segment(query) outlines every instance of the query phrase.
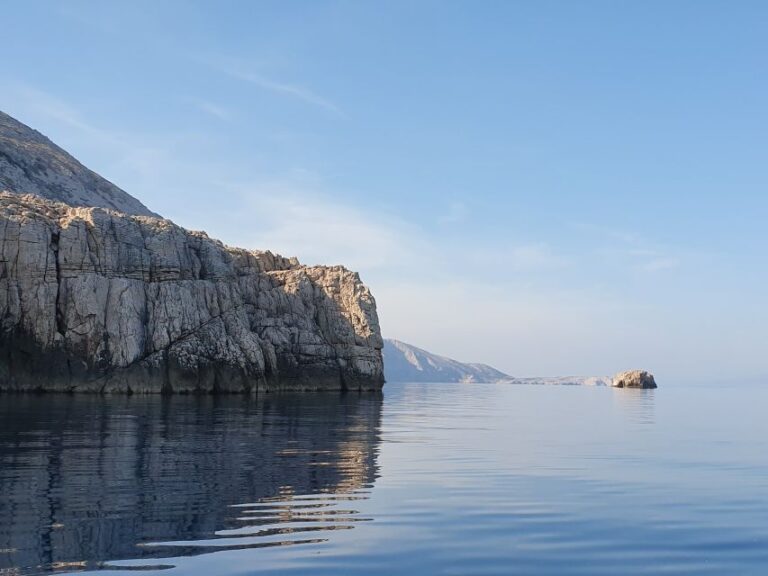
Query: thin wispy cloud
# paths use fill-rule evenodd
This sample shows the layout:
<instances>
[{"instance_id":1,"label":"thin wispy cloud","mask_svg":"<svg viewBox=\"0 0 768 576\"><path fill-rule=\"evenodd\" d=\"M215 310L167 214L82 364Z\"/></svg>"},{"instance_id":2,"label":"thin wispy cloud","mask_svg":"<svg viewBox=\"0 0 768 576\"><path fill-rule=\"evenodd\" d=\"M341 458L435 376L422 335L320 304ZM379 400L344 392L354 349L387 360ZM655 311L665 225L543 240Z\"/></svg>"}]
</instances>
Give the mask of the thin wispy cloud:
<instances>
[{"instance_id":1,"label":"thin wispy cloud","mask_svg":"<svg viewBox=\"0 0 768 576\"><path fill-rule=\"evenodd\" d=\"M555 253L551 246L544 243L534 243L511 246L508 252L507 262L512 266L518 269L536 269L559 268L567 264L565 258Z\"/></svg>"},{"instance_id":2,"label":"thin wispy cloud","mask_svg":"<svg viewBox=\"0 0 768 576\"><path fill-rule=\"evenodd\" d=\"M680 267L681 263L681 258L671 249L666 247L652 248L632 248L628 249L614 248L606 252L610 253L618 257L620 261L627 265L632 269L650 273L658 273L671 271Z\"/></svg>"},{"instance_id":3,"label":"thin wispy cloud","mask_svg":"<svg viewBox=\"0 0 768 576\"><path fill-rule=\"evenodd\" d=\"M212 102L205 100L197 100L195 103L196 107L203 112L220 120L225 121L229 121L231 118L231 113L227 108Z\"/></svg>"},{"instance_id":4,"label":"thin wispy cloud","mask_svg":"<svg viewBox=\"0 0 768 576\"><path fill-rule=\"evenodd\" d=\"M343 111L335 104L329 100L319 95L312 90L304 86L279 81L260 74L235 68L222 68L221 70L230 76L257 87L266 90L298 100L310 105L321 108L338 115L343 116Z\"/></svg>"},{"instance_id":5,"label":"thin wispy cloud","mask_svg":"<svg viewBox=\"0 0 768 576\"><path fill-rule=\"evenodd\" d=\"M678 247L674 247L654 242L633 231L614 229L581 222L570 225L582 234L586 233L593 237L598 244L595 254L606 262L613 262L616 266L634 271L657 273L674 270L680 267L683 261L683 255L689 258L692 254Z\"/></svg>"},{"instance_id":6,"label":"thin wispy cloud","mask_svg":"<svg viewBox=\"0 0 768 576\"><path fill-rule=\"evenodd\" d=\"M681 259L670 248L664 247L648 247L646 248L636 248L623 251L623 259L632 264L634 269L650 273L657 273L674 270L681 265ZM619 251L620 256L622 251Z\"/></svg>"},{"instance_id":7,"label":"thin wispy cloud","mask_svg":"<svg viewBox=\"0 0 768 576\"><path fill-rule=\"evenodd\" d=\"M465 221L469 215L469 211L465 203L458 201L452 201L443 215L439 219L440 223L447 224L456 224Z\"/></svg>"},{"instance_id":8,"label":"thin wispy cloud","mask_svg":"<svg viewBox=\"0 0 768 576\"><path fill-rule=\"evenodd\" d=\"M646 272L655 272L675 269L680 266L680 259L673 257L658 257L644 263L642 267Z\"/></svg>"},{"instance_id":9,"label":"thin wispy cloud","mask_svg":"<svg viewBox=\"0 0 768 576\"><path fill-rule=\"evenodd\" d=\"M306 177L298 176L298 182L294 179L266 181L235 185L233 192L240 202L240 213L250 225L230 227L238 232L226 234L226 241L252 248L269 248L286 255L297 256L306 263L341 263L353 269L364 271L388 269L400 266L415 266L414 257L430 250L421 238L418 229L399 219L380 214L373 214L354 206L339 202L325 193L304 188Z\"/></svg>"},{"instance_id":10,"label":"thin wispy cloud","mask_svg":"<svg viewBox=\"0 0 768 576\"><path fill-rule=\"evenodd\" d=\"M0 108L6 108L7 112L22 119L28 118L32 120L39 118L43 118L78 132L92 139L105 143L117 144L121 141L113 134L96 126L83 117L80 111L61 99L27 84L20 82L10 82L5 86L0 104Z\"/></svg>"}]
</instances>

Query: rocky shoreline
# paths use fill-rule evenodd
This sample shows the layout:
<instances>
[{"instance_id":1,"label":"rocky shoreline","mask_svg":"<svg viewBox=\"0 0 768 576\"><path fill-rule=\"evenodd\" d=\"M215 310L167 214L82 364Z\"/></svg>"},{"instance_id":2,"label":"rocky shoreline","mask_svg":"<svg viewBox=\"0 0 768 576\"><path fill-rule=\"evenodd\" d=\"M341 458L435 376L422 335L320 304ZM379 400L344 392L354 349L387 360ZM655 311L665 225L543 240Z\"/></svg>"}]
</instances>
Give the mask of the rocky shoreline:
<instances>
[{"instance_id":1,"label":"rocky shoreline","mask_svg":"<svg viewBox=\"0 0 768 576\"><path fill-rule=\"evenodd\" d=\"M230 248L200 232L189 231L155 214L135 198L86 167L40 133L0 111L0 391L90 392L95 393L249 393L274 390L347 390L380 389L384 382L381 338L375 300L357 274L339 266L303 266L296 260L261 251Z\"/></svg>"},{"instance_id":2,"label":"rocky shoreline","mask_svg":"<svg viewBox=\"0 0 768 576\"><path fill-rule=\"evenodd\" d=\"M342 267L302 266L298 261L263 252L230 248L200 232L191 232L160 218L126 215L108 209L74 207L33 196L3 192L0 201L0 390L113 393L252 392L263 390L379 389L383 384L382 342L374 298L357 274Z\"/></svg>"}]
</instances>

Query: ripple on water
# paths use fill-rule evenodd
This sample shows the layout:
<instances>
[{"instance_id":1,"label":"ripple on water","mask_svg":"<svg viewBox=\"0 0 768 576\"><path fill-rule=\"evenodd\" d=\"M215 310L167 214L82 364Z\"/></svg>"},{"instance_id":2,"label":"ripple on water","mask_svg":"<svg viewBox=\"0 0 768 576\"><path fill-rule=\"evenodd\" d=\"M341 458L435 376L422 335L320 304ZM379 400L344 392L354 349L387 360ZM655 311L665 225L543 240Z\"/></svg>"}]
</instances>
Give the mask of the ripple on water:
<instances>
[{"instance_id":1,"label":"ripple on water","mask_svg":"<svg viewBox=\"0 0 768 576\"><path fill-rule=\"evenodd\" d=\"M310 574L314 576L414 574L627 575L656 574L766 574L768 559L768 425L763 413L768 391L663 389L647 392L573 387L389 384L384 397L355 395L268 397L253 401L176 399L171 401L23 400L0 406L0 573L166 570L185 575Z\"/></svg>"}]
</instances>

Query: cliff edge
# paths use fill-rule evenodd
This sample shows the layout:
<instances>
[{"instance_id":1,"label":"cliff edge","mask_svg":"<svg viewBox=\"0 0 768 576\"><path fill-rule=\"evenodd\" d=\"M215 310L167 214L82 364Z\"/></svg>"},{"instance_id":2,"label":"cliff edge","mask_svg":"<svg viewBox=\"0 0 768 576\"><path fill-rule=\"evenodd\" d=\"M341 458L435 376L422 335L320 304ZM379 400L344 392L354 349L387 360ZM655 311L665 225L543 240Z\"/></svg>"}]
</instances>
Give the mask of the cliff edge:
<instances>
[{"instance_id":1,"label":"cliff edge","mask_svg":"<svg viewBox=\"0 0 768 576\"><path fill-rule=\"evenodd\" d=\"M39 134L0 112L0 390L144 393L165 392L248 392L279 389L379 389L383 383L382 343L374 298L357 274L341 267L304 266L295 260L260 251L230 248L200 232L189 231L154 215L142 204L83 166Z\"/></svg>"}]
</instances>

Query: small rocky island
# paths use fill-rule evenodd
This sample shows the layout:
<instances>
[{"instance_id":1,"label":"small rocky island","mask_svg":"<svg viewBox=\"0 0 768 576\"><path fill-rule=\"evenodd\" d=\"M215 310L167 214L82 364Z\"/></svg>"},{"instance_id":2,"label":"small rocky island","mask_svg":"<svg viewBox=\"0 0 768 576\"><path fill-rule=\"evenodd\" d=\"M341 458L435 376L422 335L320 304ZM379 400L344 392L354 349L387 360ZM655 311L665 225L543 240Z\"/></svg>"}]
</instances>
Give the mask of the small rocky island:
<instances>
[{"instance_id":1,"label":"small rocky island","mask_svg":"<svg viewBox=\"0 0 768 576\"><path fill-rule=\"evenodd\" d=\"M88 169L42 135L0 111L0 390L113 393L238 392L284 389L378 389L384 384L381 338L375 300L357 274L340 266L302 266L296 259L263 252L228 247L200 232L189 231L153 213L137 200Z\"/></svg>"},{"instance_id":2,"label":"small rocky island","mask_svg":"<svg viewBox=\"0 0 768 576\"><path fill-rule=\"evenodd\" d=\"M638 388L651 389L658 388L654 377L650 372L639 370L632 370L630 371L620 372L613 377L612 382L612 387L623 388Z\"/></svg>"}]
</instances>

